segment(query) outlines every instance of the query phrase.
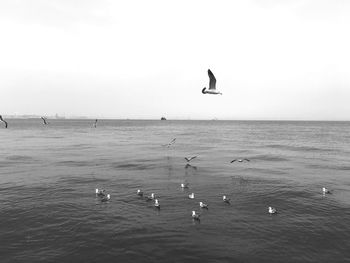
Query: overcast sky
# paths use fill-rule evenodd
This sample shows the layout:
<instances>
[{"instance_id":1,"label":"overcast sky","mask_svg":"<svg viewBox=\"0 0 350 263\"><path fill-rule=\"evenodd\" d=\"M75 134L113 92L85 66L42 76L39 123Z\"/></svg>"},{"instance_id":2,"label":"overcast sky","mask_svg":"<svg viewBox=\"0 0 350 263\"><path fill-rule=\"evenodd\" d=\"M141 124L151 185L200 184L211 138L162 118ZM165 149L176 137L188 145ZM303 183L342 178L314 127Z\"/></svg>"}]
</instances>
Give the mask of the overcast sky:
<instances>
[{"instance_id":1,"label":"overcast sky","mask_svg":"<svg viewBox=\"0 0 350 263\"><path fill-rule=\"evenodd\" d=\"M0 7L0 115L23 114L82 116L105 118L159 118L164 115L169 119L253 119L350 120L350 2L337 0L284 1L270 0L241 1L225 0L216 1L196 0L127 0L123 1L87 0L7 0L0 0ZM209 67L217 78L217 87L224 95L203 95L200 90L210 82L206 71Z\"/></svg>"}]
</instances>

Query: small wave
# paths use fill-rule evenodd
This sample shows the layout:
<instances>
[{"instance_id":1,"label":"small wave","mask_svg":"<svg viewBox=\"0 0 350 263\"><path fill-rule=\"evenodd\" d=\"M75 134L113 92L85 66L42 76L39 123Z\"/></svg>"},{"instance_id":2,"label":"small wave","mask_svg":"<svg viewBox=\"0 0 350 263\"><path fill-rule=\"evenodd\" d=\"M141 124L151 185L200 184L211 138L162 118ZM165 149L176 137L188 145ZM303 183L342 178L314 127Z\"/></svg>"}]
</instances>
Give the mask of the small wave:
<instances>
[{"instance_id":1,"label":"small wave","mask_svg":"<svg viewBox=\"0 0 350 263\"><path fill-rule=\"evenodd\" d=\"M56 163L56 165L61 166L78 167L95 166L95 163L90 162L86 161L74 161L68 160L70 161L61 161Z\"/></svg>"},{"instance_id":2,"label":"small wave","mask_svg":"<svg viewBox=\"0 0 350 263\"><path fill-rule=\"evenodd\" d=\"M263 146L266 147L278 149L293 151L298 151L315 152L327 152L334 151L334 149L328 148L324 148L308 146L304 146L288 145L273 144L269 145Z\"/></svg>"},{"instance_id":3,"label":"small wave","mask_svg":"<svg viewBox=\"0 0 350 263\"><path fill-rule=\"evenodd\" d=\"M280 161L288 161L288 159L281 157L270 155L259 155L255 156L252 156L251 159L265 161L279 162Z\"/></svg>"}]
</instances>

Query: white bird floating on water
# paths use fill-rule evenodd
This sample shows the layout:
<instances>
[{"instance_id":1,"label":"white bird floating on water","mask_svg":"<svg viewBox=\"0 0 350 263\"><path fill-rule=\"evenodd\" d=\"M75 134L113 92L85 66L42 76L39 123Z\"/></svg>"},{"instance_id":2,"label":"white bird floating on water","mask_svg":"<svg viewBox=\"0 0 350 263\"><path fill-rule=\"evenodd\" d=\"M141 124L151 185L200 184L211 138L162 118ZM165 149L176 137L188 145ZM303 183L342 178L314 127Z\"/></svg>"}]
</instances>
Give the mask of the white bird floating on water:
<instances>
[{"instance_id":1,"label":"white bird floating on water","mask_svg":"<svg viewBox=\"0 0 350 263\"><path fill-rule=\"evenodd\" d=\"M208 69L208 75L210 79L209 85L209 89L207 91L205 86L202 90L203 95L204 94L213 94L217 95L218 94L222 95L222 93L216 90L216 79L214 75L211 71L212 70Z\"/></svg>"},{"instance_id":2,"label":"white bird floating on water","mask_svg":"<svg viewBox=\"0 0 350 263\"><path fill-rule=\"evenodd\" d=\"M146 199L146 201L150 201L155 199L155 194L153 193L151 193L151 196L147 196Z\"/></svg>"},{"instance_id":3,"label":"white bird floating on water","mask_svg":"<svg viewBox=\"0 0 350 263\"><path fill-rule=\"evenodd\" d=\"M154 204L155 208L160 209L160 205L157 198L156 200L155 198L155 203Z\"/></svg>"},{"instance_id":4,"label":"white bird floating on water","mask_svg":"<svg viewBox=\"0 0 350 263\"><path fill-rule=\"evenodd\" d=\"M194 193L191 193L189 196L190 199L194 199Z\"/></svg>"},{"instance_id":5,"label":"white bird floating on water","mask_svg":"<svg viewBox=\"0 0 350 263\"><path fill-rule=\"evenodd\" d=\"M137 195L141 197L143 196L143 192L139 189L137 191Z\"/></svg>"},{"instance_id":6,"label":"white bird floating on water","mask_svg":"<svg viewBox=\"0 0 350 263\"><path fill-rule=\"evenodd\" d=\"M208 209L208 205L202 202L199 202L200 208Z\"/></svg>"},{"instance_id":7,"label":"white bird floating on water","mask_svg":"<svg viewBox=\"0 0 350 263\"><path fill-rule=\"evenodd\" d=\"M331 193L327 188L323 187L322 190L324 195L327 194L331 194Z\"/></svg>"},{"instance_id":8,"label":"white bird floating on water","mask_svg":"<svg viewBox=\"0 0 350 263\"><path fill-rule=\"evenodd\" d=\"M195 211L192 211L192 218L195 220L200 220L200 216L198 213L197 215Z\"/></svg>"},{"instance_id":9,"label":"white bird floating on water","mask_svg":"<svg viewBox=\"0 0 350 263\"><path fill-rule=\"evenodd\" d=\"M223 197L223 201L227 203L230 203L230 199L228 198L224 195Z\"/></svg>"},{"instance_id":10,"label":"white bird floating on water","mask_svg":"<svg viewBox=\"0 0 350 263\"><path fill-rule=\"evenodd\" d=\"M110 200L111 199L110 194L107 194L107 196L104 196L101 200L101 202L106 202Z\"/></svg>"},{"instance_id":11,"label":"white bird floating on water","mask_svg":"<svg viewBox=\"0 0 350 263\"><path fill-rule=\"evenodd\" d=\"M277 212L277 210L275 208L271 207L269 207L268 210L269 214L276 214Z\"/></svg>"},{"instance_id":12,"label":"white bird floating on water","mask_svg":"<svg viewBox=\"0 0 350 263\"><path fill-rule=\"evenodd\" d=\"M188 188L188 185L190 184L186 183L181 183L181 188Z\"/></svg>"},{"instance_id":13,"label":"white bird floating on water","mask_svg":"<svg viewBox=\"0 0 350 263\"><path fill-rule=\"evenodd\" d=\"M96 188L95 190L96 196L101 197L105 197L106 195L106 193L104 189L102 191L100 188L100 190Z\"/></svg>"}]
</instances>

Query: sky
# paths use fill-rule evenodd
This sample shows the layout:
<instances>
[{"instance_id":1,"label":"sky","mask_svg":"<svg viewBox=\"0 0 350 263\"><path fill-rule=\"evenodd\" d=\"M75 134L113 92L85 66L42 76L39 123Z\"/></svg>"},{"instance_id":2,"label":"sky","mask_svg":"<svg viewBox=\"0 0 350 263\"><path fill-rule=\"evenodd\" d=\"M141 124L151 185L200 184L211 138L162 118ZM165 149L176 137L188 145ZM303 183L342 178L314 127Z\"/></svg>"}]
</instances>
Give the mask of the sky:
<instances>
[{"instance_id":1,"label":"sky","mask_svg":"<svg viewBox=\"0 0 350 263\"><path fill-rule=\"evenodd\" d=\"M162 116L172 119L292 120L350 120L350 1L330 0L260 0L237 1L233 0L210 1L206 0L130 0L126 1L88 0L0 0L0 114L5 115L21 114L83 116L94 118L147 119L158 119ZM213 72L217 80L217 87L224 95L203 95L200 90L209 84L208 69Z\"/></svg>"}]
</instances>

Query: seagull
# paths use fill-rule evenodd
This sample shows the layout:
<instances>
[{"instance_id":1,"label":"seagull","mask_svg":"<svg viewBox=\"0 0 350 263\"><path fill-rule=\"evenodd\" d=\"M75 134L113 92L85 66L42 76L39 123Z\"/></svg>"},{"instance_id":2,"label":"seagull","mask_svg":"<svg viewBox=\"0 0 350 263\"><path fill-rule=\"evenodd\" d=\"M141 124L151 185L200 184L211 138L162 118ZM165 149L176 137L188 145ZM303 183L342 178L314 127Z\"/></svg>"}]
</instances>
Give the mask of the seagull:
<instances>
[{"instance_id":1,"label":"seagull","mask_svg":"<svg viewBox=\"0 0 350 263\"><path fill-rule=\"evenodd\" d=\"M43 124L45 125L49 124L46 117L41 117L42 121L43 119Z\"/></svg>"},{"instance_id":2,"label":"seagull","mask_svg":"<svg viewBox=\"0 0 350 263\"><path fill-rule=\"evenodd\" d=\"M160 205L157 198L156 200L155 198L155 203L154 204L155 208L160 209Z\"/></svg>"},{"instance_id":3,"label":"seagull","mask_svg":"<svg viewBox=\"0 0 350 263\"><path fill-rule=\"evenodd\" d=\"M143 196L143 192L139 189L137 191L137 195L141 197Z\"/></svg>"},{"instance_id":4,"label":"seagull","mask_svg":"<svg viewBox=\"0 0 350 263\"><path fill-rule=\"evenodd\" d=\"M186 183L181 183L181 188L188 188L189 186L188 185L190 184Z\"/></svg>"},{"instance_id":5,"label":"seagull","mask_svg":"<svg viewBox=\"0 0 350 263\"><path fill-rule=\"evenodd\" d=\"M162 145L163 146L170 147L171 145L175 143L176 139L175 137L173 140L172 138L172 141L170 143Z\"/></svg>"},{"instance_id":6,"label":"seagull","mask_svg":"<svg viewBox=\"0 0 350 263\"><path fill-rule=\"evenodd\" d=\"M250 162L250 160L245 158L246 159L235 159L230 162L231 163L236 162L234 161L242 162L246 161Z\"/></svg>"},{"instance_id":7,"label":"seagull","mask_svg":"<svg viewBox=\"0 0 350 263\"><path fill-rule=\"evenodd\" d=\"M327 194L331 194L331 193L327 188L323 187L322 189L323 193L323 195Z\"/></svg>"},{"instance_id":8,"label":"seagull","mask_svg":"<svg viewBox=\"0 0 350 263\"><path fill-rule=\"evenodd\" d=\"M185 157L185 159L188 163L189 162L197 157L198 156L193 156L191 157L187 158L189 157Z\"/></svg>"},{"instance_id":9,"label":"seagull","mask_svg":"<svg viewBox=\"0 0 350 263\"><path fill-rule=\"evenodd\" d=\"M199 202L200 208L208 209L208 205L202 202Z\"/></svg>"},{"instance_id":10,"label":"seagull","mask_svg":"<svg viewBox=\"0 0 350 263\"><path fill-rule=\"evenodd\" d=\"M100 190L96 188L95 190L96 196L101 197L105 197L106 195L105 190Z\"/></svg>"},{"instance_id":11,"label":"seagull","mask_svg":"<svg viewBox=\"0 0 350 263\"><path fill-rule=\"evenodd\" d=\"M277 212L277 210L275 208L271 207L269 207L268 210L269 214L276 214Z\"/></svg>"},{"instance_id":12,"label":"seagull","mask_svg":"<svg viewBox=\"0 0 350 263\"><path fill-rule=\"evenodd\" d=\"M224 195L223 197L223 201L226 203L230 203L230 199L228 198Z\"/></svg>"},{"instance_id":13,"label":"seagull","mask_svg":"<svg viewBox=\"0 0 350 263\"><path fill-rule=\"evenodd\" d=\"M190 199L194 199L194 193L191 193L189 196Z\"/></svg>"},{"instance_id":14,"label":"seagull","mask_svg":"<svg viewBox=\"0 0 350 263\"><path fill-rule=\"evenodd\" d=\"M5 124L5 128L9 127L8 126L8 124L2 117L2 115L0 115L0 121L4 122Z\"/></svg>"},{"instance_id":15,"label":"seagull","mask_svg":"<svg viewBox=\"0 0 350 263\"><path fill-rule=\"evenodd\" d=\"M216 88L216 79L214 75L213 74L210 69L208 69L208 73L210 80L209 84L209 88L207 91L205 86L202 90L203 95L204 94L218 94L222 95L222 93L217 91Z\"/></svg>"},{"instance_id":16,"label":"seagull","mask_svg":"<svg viewBox=\"0 0 350 263\"><path fill-rule=\"evenodd\" d=\"M97 121L99 120L95 119L94 126L96 129L97 125Z\"/></svg>"},{"instance_id":17,"label":"seagull","mask_svg":"<svg viewBox=\"0 0 350 263\"><path fill-rule=\"evenodd\" d=\"M198 213L197 215L195 211L192 211L192 218L195 220L200 220L200 216Z\"/></svg>"},{"instance_id":18,"label":"seagull","mask_svg":"<svg viewBox=\"0 0 350 263\"><path fill-rule=\"evenodd\" d=\"M110 194L107 194L107 196L104 196L101 200L101 202L105 202L109 201L111 197L110 198Z\"/></svg>"},{"instance_id":19,"label":"seagull","mask_svg":"<svg viewBox=\"0 0 350 263\"><path fill-rule=\"evenodd\" d=\"M146 199L146 201L150 201L155 199L155 197L154 193L151 193L151 196L147 196Z\"/></svg>"}]
</instances>

